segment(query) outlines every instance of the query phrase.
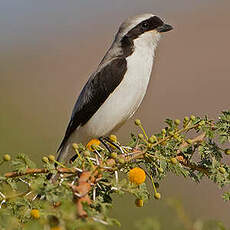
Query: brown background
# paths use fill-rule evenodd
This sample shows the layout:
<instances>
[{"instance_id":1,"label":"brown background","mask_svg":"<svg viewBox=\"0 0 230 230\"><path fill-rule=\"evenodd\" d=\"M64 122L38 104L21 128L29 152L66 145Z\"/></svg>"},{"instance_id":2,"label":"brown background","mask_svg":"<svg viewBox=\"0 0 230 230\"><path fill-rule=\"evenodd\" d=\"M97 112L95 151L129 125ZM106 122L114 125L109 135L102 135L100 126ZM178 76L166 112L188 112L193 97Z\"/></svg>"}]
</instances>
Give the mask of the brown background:
<instances>
[{"instance_id":1,"label":"brown background","mask_svg":"<svg viewBox=\"0 0 230 230\"><path fill-rule=\"evenodd\" d=\"M127 17L138 13L151 12L163 17L166 22L173 25L175 29L163 36L158 51L154 70L147 94L140 108L134 117L141 118L149 133L154 132L164 127L164 119L168 117L182 119L186 115L207 115L213 118L217 118L219 112L230 107L229 95L230 77L229 53L230 29L230 4L228 0L210 0L198 1L176 0L130 1L132 0L106 1L75 1L25 2L8 2L0 1L0 26L1 30L0 45L0 154L23 152L31 155L39 162L41 155L55 152L65 130L73 105L80 90L91 72L94 71L110 44L119 24ZM160 186L163 197L174 197L183 201L186 212L194 219L212 218L222 220L229 225L229 206L220 198L222 191L208 181L198 185L193 182L171 176ZM113 214L122 219L123 229L128 229L133 220L146 216L157 216L170 218L170 211L163 202L150 201L143 210L134 208L133 198L119 202L120 198L115 203ZM137 132L132 119L119 131L119 138L124 144L128 139L130 131ZM122 213L120 208L121 202L123 204Z\"/></svg>"}]
</instances>

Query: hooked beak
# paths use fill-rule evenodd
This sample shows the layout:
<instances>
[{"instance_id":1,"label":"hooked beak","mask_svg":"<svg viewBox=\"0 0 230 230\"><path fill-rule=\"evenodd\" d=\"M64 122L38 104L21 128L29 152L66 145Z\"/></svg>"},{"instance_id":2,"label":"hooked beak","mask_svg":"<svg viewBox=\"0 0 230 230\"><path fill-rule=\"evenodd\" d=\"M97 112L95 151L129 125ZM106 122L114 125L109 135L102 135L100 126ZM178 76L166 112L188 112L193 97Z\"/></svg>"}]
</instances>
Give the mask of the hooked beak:
<instances>
[{"instance_id":1,"label":"hooked beak","mask_svg":"<svg viewBox=\"0 0 230 230\"><path fill-rule=\"evenodd\" d=\"M163 24L163 25L156 28L156 29L159 33L164 32L166 32L171 30L174 28L172 26L167 24Z\"/></svg>"}]
</instances>

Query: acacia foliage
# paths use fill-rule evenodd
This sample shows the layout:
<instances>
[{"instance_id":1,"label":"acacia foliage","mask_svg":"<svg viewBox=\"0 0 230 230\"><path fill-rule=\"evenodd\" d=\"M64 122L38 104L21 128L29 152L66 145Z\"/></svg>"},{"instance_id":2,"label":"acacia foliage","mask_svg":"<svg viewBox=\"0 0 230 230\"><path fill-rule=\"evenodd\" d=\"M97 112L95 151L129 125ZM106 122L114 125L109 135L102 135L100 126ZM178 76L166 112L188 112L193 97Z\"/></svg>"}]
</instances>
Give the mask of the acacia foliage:
<instances>
[{"instance_id":1,"label":"acacia foliage","mask_svg":"<svg viewBox=\"0 0 230 230\"><path fill-rule=\"evenodd\" d=\"M113 151L112 153L102 146L92 145L88 148L80 144L73 144L77 157L69 166L55 161L54 156L43 157L43 168L37 168L35 163L24 154L18 154L15 158L11 159L10 155L4 155L0 163L8 172L1 173L0 180L0 229L50 229L54 230L63 229L69 230L80 229L103 229L109 225L120 225L118 221L108 216L108 211L112 206L112 194L121 195L125 193L131 193L136 199L136 206L142 206L149 199L161 199L161 194L158 188L162 180L171 172L177 175L193 180L198 183L204 178L208 178L220 187L228 185L230 181L230 167L226 162L226 158L230 153L229 147L230 139L230 111L223 111L215 122L206 116L202 118L195 116L185 117L182 122L178 120L166 119L166 127L156 134L148 136L140 121L136 119L135 123L140 129L140 133L131 135L131 140L127 145L121 146L114 134L107 143ZM135 167L143 169L148 177L145 183L139 184L131 183L126 175ZM55 181L47 179L47 174L59 175ZM225 192L222 197L226 201L230 201L230 192ZM152 190L147 189L146 184L149 180L152 184ZM221 229L225 229L221 224ZM117 148L113 145L121 147Z\"/></svg>"}]
</instances>

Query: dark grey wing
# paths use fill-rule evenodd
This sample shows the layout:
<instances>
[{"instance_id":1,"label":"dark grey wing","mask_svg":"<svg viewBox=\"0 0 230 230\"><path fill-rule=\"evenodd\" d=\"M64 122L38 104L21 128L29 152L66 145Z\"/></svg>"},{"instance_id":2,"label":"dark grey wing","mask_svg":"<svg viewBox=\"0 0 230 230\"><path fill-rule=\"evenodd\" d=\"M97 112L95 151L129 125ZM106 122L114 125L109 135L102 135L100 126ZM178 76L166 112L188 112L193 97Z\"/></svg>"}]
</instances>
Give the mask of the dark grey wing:
<instances>
[{"instance_id":1,"label":"dark grey wing","mask_svg":"<svg viewBox=\"0 0 230 230\"><path fill-rule=\"evenodd\" d=\"M127 63L125 58L118 58L113 60L101 69L92 76L90 78L82 90L78 98L73 110L70 122L69 123L64 137L58 150L59 151L64 147L67 141L70 136L79 126L83 126L96 112L99 108L105 101L108 97L115 89L119 85L123 78L127 69Z\"/></svg>"}]
</instances>

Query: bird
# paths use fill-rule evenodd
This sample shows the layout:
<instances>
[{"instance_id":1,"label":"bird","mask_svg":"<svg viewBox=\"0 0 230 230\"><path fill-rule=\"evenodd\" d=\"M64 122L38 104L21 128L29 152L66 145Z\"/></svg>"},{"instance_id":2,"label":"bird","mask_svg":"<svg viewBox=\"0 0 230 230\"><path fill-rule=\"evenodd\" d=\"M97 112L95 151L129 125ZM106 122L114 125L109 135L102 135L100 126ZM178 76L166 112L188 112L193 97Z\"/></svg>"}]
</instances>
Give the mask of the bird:
<instances>
[{"instance_id":1,"label":"bird","mask_svg":"<svg viewBox=\"0 0 230 230\"><path fill-rule=\"evenodd\" d=\"M81 143L86 144L90 139L105 137L116 131L136 112L142 101L145 95L150 78L155 57L155 51L162 33L174 29L171 25L164 23L160 17L150 13L146 13L131 17L124 21L120 26L116 34L111 46L104 56L95 72L91 74L88 80L82 89L73 109L72 114L63 139L58 149L57 161L67 161L73 153L72 143Z\"/></svg>"}]
</instances>

